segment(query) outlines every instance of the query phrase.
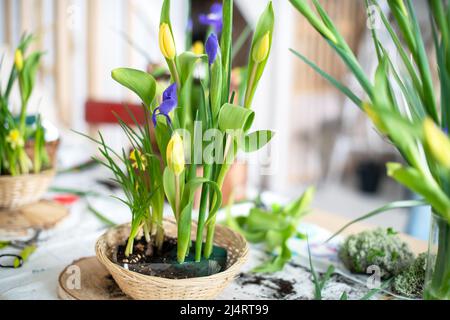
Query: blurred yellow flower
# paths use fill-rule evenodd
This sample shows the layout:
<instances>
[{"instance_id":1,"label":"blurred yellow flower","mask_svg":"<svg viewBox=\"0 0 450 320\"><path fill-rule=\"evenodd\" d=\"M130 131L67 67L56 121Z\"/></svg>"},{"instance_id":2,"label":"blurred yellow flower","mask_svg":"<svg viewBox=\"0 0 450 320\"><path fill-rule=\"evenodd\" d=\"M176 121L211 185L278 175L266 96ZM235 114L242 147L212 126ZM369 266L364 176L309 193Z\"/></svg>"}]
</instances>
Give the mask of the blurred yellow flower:
<instances>
[{"instance_id":1,"label":"blurred yellow flower","mask_svg":"<svg viewBox=\"0 0 450 320\"><path fill-rule=\"evenodd\" d=\"M200 55L204 54L204 46L202 42L201 41L197 41L193 44L192 51L193 53L197 55Z\"/></svg>"},{"instance_id":2,"label":"blurred yellow flower","mask_svg":"<svg viewBox=\"0 0 450 320\"><path fill-rule=\"evenodd\" d=\"M24 140L19 130L15 129L14 129L12 130L11 130L6 138L6 141L10 144L12 149L16 149L24 146Z\"/></svg>"},{"instance_id":3,"label":"blurred yellow flower","mask_svg":"<svg viewBox=\"0 0 450 320\"><path fill-rule=\"evenodd\" d=\"M380 117L369 103L363 103L363 105L362 107L365 112L375 126L380 132L380 133L385 134L387 133L387 130L385 126L381 121Z\"/></svg>"},{"instance_id":4,"label":"blurred yellow flower","mask_svg":"<svg viewBox=\"0 0 450 320\"><path fill-rule=\"evenodd\" d=\"M139 169L138 158L141 163L142 169L144 171L145 171L147 166L147 161L146 157L142 156L142 153L138 150L134 149L130 154L130 159L132 162L132 164L133 168L138 169Z\"/></svg>"},{"instance_id":5,"label":"blurred yellow flower","mask_svg":"<svg viewBox=\"0 0 450 320\"><path fill-rule=\"evenodd\" d=\"M440 130L430 118L427 118L424 122L423 126L425 142L428 148L432 155L440 164L444 166L448 169L450 169L450 141L448 137Z\"/></svg>"},{"instance_id":6,"label":"blurred yellow flower","mask_svg":"<svg viewBox=\"0 0 450 320\"><path fill-rule=\"evenodd\" d=\"M167 149L167 163L168 167L172 170L175 175L178 176L184 171L185 167L185 161L184 148L182 139L178 133L175 133L172 137L168 144Z\"/></svg>"},{"instance_id":7,"label":"blurred yellow flower","mask_svg":"<svg viewBox=\"0 0 450 320\"><path fill-rule=\"evenodd\" d=\"M22 51L18 49L15 53L15 59L14 61L16 69L20 72L24 69L23 68L24 64Z\"/></svg>"},{"instance_id":8,"label":"blurred yellow flower","mask_svg":"<svg viewBox=\"0 0 450 320\"><path fill-rule=\"evenodd\" d=\"M175 58L176 54L175 44L171 30L168 24L167 23L163 23L160 27L159 36L159 43L160 49L165 58L172 60Z\"/></svg>"},{"instance_id":9,"label":"blurred yellow flower","mask_svg":"<svg viewBox=\"0 0 450 320\"><path fill-rule=\"evenodd\" d=\"M253 50L252 57L254 62L257 63L261 63L265 60L266 60L269 54L270 46L270 32L267 32L256 44Z\"/></svg>"}]
</instances>

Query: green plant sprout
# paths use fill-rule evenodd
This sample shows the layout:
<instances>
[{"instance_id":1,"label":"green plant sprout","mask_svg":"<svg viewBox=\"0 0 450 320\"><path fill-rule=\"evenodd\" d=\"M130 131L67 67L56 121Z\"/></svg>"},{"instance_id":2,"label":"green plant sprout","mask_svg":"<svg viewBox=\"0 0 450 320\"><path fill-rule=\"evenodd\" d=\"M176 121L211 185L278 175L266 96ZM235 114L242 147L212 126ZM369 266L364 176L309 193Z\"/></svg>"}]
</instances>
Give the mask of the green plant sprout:
<instances>
[{"instance_id":1,"label":"green plant sprout","mask_svg":"<svg viewBox=\"0 0 450 320\"><path fill-rule=\"evenodd\" d=\"M251 209L248 216L232 217L229 207L227 211L227 217L226 224L233 229L241 233L250 243L264 243L268 252L278 252L274 258L258 267L252 271L260 273L274 273L282 270L287 262L291 260L292 256L292 252L288 245L289 240L296 237L304 238L297 230L300 223L303 217L310 212L310 205L314 195L315 189L311 187L298 199L284 207L276 204L272 205L271 210L267 210L256 207Z\"/></svg>"},{"instance_id":2,"label":"green plant sprout","mask_svg":"<svg viewBox=\"0 0 450 320\"><path fill-rule=\"evenodd\" d=\"M45 132L42 124L40 115L37 115L35 123L33 127L27 125L27 110L30 98L32 94L35 82L36 75L43 52L33 52L26 56L26 54L30 45L35 38L31 35L24 34L21 38L20 42L15 52L15 56L14 63L10 72L6 87L3 89L0 84L0 123L2 123L0 130L0 174L16 176L33 172L36 174L49 167L49 160L45 146ZM13 109L10 102L10 97L14 83L18 83L21 103L20 111L17 117L10 111ZM25 143L30 140L34 140L34 154L33 159L25 152ZM4 63L4 55L0 60L0 72Z\"/></svg>"}]
</instances>

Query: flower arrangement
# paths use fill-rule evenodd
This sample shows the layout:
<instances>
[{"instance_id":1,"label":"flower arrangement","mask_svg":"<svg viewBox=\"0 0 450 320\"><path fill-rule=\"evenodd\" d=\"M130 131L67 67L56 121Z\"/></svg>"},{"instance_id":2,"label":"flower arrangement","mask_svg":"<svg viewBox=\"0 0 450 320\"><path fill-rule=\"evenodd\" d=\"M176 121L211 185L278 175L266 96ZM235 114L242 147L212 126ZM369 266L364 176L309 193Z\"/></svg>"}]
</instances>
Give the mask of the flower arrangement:
<instances>
[{"instance_id":1,"label":"flower arrangement","mask_svg":"<svg viewBox=\"0 0 450 320\"><path fill-rule=\"evenodd\" d=\"M27 174L31 172L38 173L49 165L49 162L45 147L45 138L40 116L38 116L34 128L27 125L27 109L29 100L33 91L36 75L43 52L33 52L26 56L26 52L33 40L33 35L24 35L21 39L20 43L15 52L15 57L11 72L5 89L0 88L0 121L3 125L0 129L0 174L16 176L23 174ZM10 96L15 83L19 84L20 99L21 103L20 112L18 117L14 116L10 102ZM32 160L25 151L25 142L31 139L34 139L34 156ZM3 58L0 63L0 69L2 66Z\"/></svg>"},{"instance_id":2,"label":"flower arrangement","mask_svg":"<svg viewBox=\"0 0 450 320\"><path fill-rule=\"evenodd\" d=\"M375 28L371 29L378 65L373 82L363 70L356 57L318 0L312 0L318 16L305 0L289 0L293 5L323 37L339 56L355 77L365 93L365 97L359 97L347 87L304 56L294 50L291 51L320 74L344 94L367 114L380 134L387 138L404 158L406 165L395 163L387 163L387 172L389 176L423 197L425 201L411 201L395 203L367 215L370 216L393 208L415 206L426 204L430 205L438 219L439 238L438 251L432 263L427 264L433 268L424 297L436 299L450 299L450 253L448 244L450 240L450 191L449 187L450 147L448 128L450 121L450 107L449 103L450 85L450 25L448 19L450 11L447 1L435 0L429 1L430 17L436 54L437 66L433 67L427 55L416 14L410 0L388 0L387 2L398 26L397 32L391 25L376 0L366 0L367 6L374 6L395 47L401 61L394 63L391 59L392 53L388 52L379 38ZM440 82L440 96L433 83L432 72L434 67Z\"/></svg>"},{"instance_id":3,"label":"flower arrangement","mask_svg":"<svg viewBox=\"0 0 450 320\"><path fill-rule=\"evenodd\" d=\"M243 107L235 103L235 95L230 89L232 62L232 34L233 0L223 0L221 34L209 33L205 44L206 54L198 54L188 51L178 54L170 18L170 0L165 0L162 8L159 32L159 47L170 71L171 81L160 97L157 93L157 82L149 73L127 68L120 68L112 71L112 78L123 86L134 92L141 100L146 116L145 124L141 125L135 121L135 129L119 119L119 123L129 139L133 150L130 154L124 150L120 154L109 148L102 134L97 141L103 158L97 160L113 172L115 181L121 185L126 197L120 200L128 206L132 214L131 228L125 250L128 263L142 262L142 256L133 255L136 241L144 241L157 252L163 250L166 239L163 216L165 199L171 207L176 225L176 264L207 262L213 253L216 227L216 215L222 204L221 189L225 178L239 150L254 152L265 146L275 134L268 130L249 133L255 116L251 105L270 53L274 23L274 15L271 2L261 16L255 31L249 61L245 101ZM201 198L197 221L196 239L192 242L194 194L201 189ZM193 84L194 72L200 65L208 70L198 89ZM152 147L150 129L153 125L158 151ZM203 175L198 177L198 166L203 166Z\"/></svg>"},{"instance_id":4,"label":"flower arrangement","mask_svg":"<svg viewBox=\"0 0 450 320\"><path fill-rule=\"evenodd\" d=\"M27 115L29 101L33 91L37 72L43 52L35 52L27 53L29 47L33 40L33 36L24 34L15 52L14 61L8 79L0 84L0 121L2 125L0 129L0 209L14 209L39 201L48 188L55 173L52 167L53 161L49 154L53 157L58 142L46 143L45 136L45 130L40 115L33 116ZM14 107L11 101L11 96L16 83L19 89L20 109L17 114L13 111ZM0 71L4 66L4 56L0 60ZM5 84L4 89L1 84Z\"/></svg>"}]
</instances>

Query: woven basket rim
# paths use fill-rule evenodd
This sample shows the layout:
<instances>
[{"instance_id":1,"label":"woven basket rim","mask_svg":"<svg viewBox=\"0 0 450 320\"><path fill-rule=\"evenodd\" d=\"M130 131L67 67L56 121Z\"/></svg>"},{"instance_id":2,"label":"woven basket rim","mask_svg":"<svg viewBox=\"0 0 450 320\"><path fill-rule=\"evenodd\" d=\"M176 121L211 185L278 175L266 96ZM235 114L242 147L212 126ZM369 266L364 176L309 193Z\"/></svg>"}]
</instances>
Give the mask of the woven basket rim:
<instances>
[{"instance_id":1,"label":"woven basket rim","mask_svg":"<svg viewBox=\"0 0 450 320\"><path fill-rule=\"evenodd\" d=\"M242 248L242 253L236 261L226 269L216 274L203 277L195 277L183 279L172 279L147 275L126 269L112 261L108 256L100 247L100 242L106 240L106 236L115 229L119 229L130 226L130 223L125 223L108 229L103 235L99 237L96 243L95 248L97 258L103 263L107 263L112 268L124 273L134 275L132 276L146 280L155 280L169 284L178 284L191 281L207 281L220 279L227 275L236 273L244 263L248 260L249 252L249 244L243 236L237 232L225 226L220 225L216 225L216 228L224 228L229 230L236 237L246 245ZM165 219L163 220L170 223L175 223L174 219ZM197 223L193 221L193 226ZM228 248L227 253L228 255Z\"/></svg>"},{"instance_id":2,"label":"woven basket rim","mask_svg":"<svg viewBox=\"0 0 450 320\"><path fill-rule=\"evenodd\" d=\"M44 176L48 176L56 174L56 168L52 168L41 171L40 173L34 173L24 174L16 176L8 175L0 175L0 181L3 180L14 180L31 178L35 178Z\"/></svg>"}]
</instances>

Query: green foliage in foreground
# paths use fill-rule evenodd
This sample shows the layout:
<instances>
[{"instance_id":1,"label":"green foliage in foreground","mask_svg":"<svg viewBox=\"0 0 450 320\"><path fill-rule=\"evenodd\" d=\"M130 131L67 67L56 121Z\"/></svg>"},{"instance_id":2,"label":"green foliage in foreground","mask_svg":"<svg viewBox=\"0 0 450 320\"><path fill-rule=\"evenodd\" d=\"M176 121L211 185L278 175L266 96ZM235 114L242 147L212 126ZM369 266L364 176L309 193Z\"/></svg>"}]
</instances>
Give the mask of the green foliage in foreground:
<instances>
[{"instance_id":1,"label":"green foliage in foreground","mask_svg":"<svg viewBox=\"0 0 450 320\"><path fill-rule=\"evenodd\" d=\"M279 253L273 258L252 271L262 273L274 273L282 270L287 262L291 261L292 253L288 245L288 241L292 238L297 237L305 237L296 230L302 219L310 210L310 205L316 189L310 187L299 199L284 207L277 205L272 205L272 209L268 210L257 207L251 209L248 216L232 217L228 209L227 220L228 226L244 235L247 240L252 243L261 243L265 245L268 252L275 252Z\"/></svg>"}]
</instances>

